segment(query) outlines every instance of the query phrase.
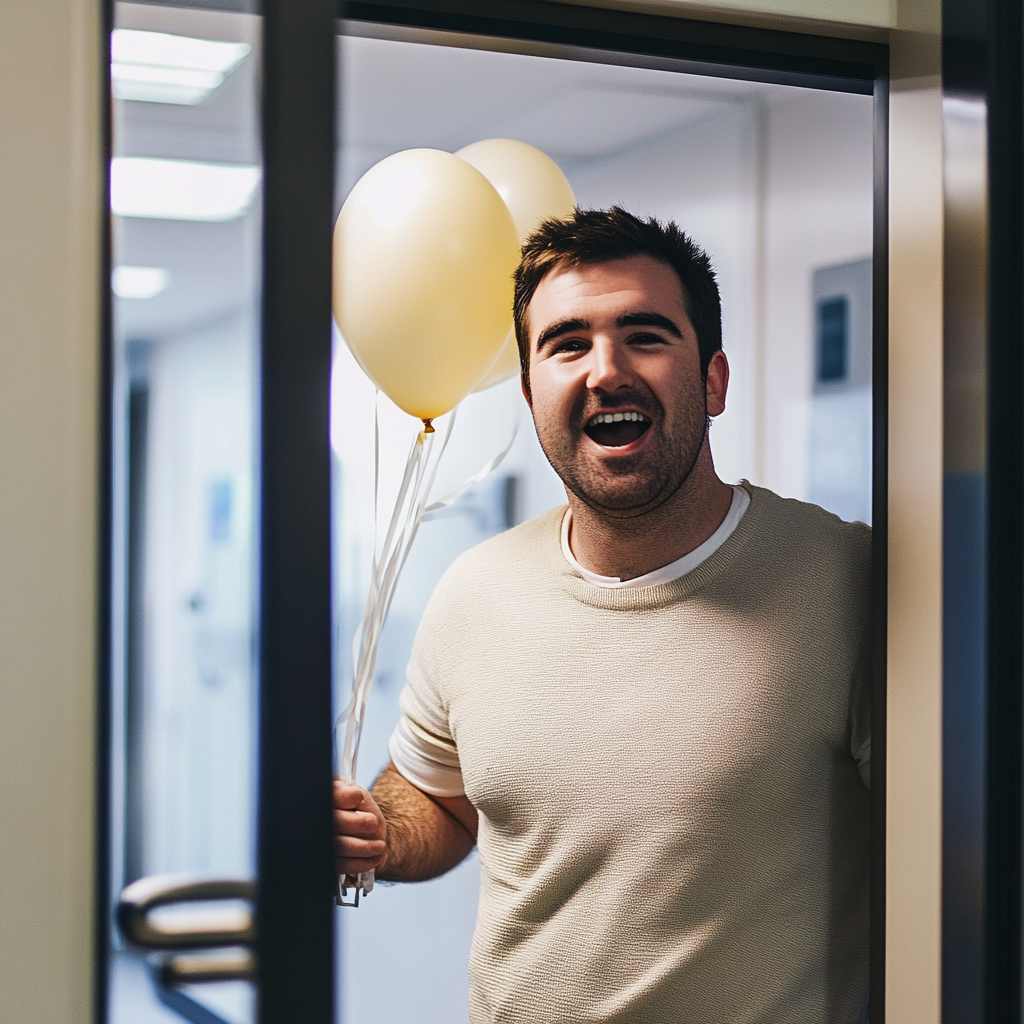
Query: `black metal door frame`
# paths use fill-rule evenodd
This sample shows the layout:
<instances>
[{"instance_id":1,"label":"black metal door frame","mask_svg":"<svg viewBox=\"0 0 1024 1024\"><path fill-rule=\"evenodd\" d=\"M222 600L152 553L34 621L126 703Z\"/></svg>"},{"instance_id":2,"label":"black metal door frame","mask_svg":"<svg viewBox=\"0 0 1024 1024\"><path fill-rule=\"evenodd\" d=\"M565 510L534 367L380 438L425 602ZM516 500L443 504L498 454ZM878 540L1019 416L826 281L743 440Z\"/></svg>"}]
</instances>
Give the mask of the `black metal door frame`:
<instances>
[{"instance_id":1,"label":"black metal door frame","mask_svg":"<svg viewBox=\"0 0 1024 1024\"><path fill-rule=\"evenodd\" d=\"M335 139L335 65L334 8L331 0L264 0L262 113L264 184L260 452L259 685L257 857L257 999L260 1024L329 1024L334 1015L333 864L331 818L332 732L331 653L331 570L329 410L331 355L331 280Z\"/></svg>"},{"instance_id":2,"label":"black metal door frame","mask_svg":"<svg viewBox=\"0 0 1024 1024\"><path fill-rule=\"evenodd\" d=\"M1024 76L1021 59L1024 48L1024 7L1014 0L989 0L986 22L987 35L989 247L988 345L987 614L987 813L985 966L986 1022L1020 1024L1022 1013L1022 797L1022 727L1024 675L1024 373Z\"/></svg>"},{"instance_id":3,"label":"black metal door frame","mask_svg":"<svg viewBox=\"0 0 1024 1024\"><path fill-rule=\"evenodd\" d=\"M944 576L943 1019L951 1024L1020 1024L1022 1017L1022 759L1022 716L1024 712L1024 269L1024 18L1019 0L947 0L943 5L943 94L947 157L960 161L957 182L947 179L944 257L946 437L944 464ZM956 122L968 114L977 126L966 144ZM965 395L981 416L964 417ZM966 161L972 172L967 187L962 171Z\"/></svg>"}]
</instances>

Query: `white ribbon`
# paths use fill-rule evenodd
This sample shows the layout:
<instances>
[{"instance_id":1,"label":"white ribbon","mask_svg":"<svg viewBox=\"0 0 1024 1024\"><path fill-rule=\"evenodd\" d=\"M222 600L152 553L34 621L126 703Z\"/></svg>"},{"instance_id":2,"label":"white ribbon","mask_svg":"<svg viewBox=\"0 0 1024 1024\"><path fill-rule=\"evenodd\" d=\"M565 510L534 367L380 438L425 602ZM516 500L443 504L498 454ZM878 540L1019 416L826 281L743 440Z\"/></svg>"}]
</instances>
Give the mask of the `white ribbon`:
<instances>
[{"instance_id":1,"label":"white ribbon","mask_svg":"<svg viewBox=\"0 0 1024 1024\"><path fill-rule=\"evenodd\" d=\"M519 428L519 421L517 420L510 439L505 448L490 460L479 470L467 479L463 484L440 499L426 507L425 513L433 512L451 505L498 467L509 453L516 439Z\"/></svg>"},{"instance_id":2,"label":"white ribbon","mask_svg":"<svg viewBox=\"0 0 1024 1024\"><path fill-rule=\"evenodd\" d=\"M507 446L457 488L431 504L427 504L441 459L452 435L457 409L452 412L436 457L431 458L436 432L420 431L412 445L385 538L378 557L376 531L379 490L379 417L375 400L374 433L374 548L369 591L365 610L353 640L353 679L351 696L346 710L335 723L335 734L343 718L346 724L344 741L340 748L339 776L354 783L367 703L373 680L379 643L399 580L424 514L449 506L500 465L511 449L518 432L518 421ZM367 894L373 887L373 871L359 874L355 882L357 906L359 890ZM337 902L342 903L348 888L345 877L340 877Z\"/></svg>"}]
</instances>

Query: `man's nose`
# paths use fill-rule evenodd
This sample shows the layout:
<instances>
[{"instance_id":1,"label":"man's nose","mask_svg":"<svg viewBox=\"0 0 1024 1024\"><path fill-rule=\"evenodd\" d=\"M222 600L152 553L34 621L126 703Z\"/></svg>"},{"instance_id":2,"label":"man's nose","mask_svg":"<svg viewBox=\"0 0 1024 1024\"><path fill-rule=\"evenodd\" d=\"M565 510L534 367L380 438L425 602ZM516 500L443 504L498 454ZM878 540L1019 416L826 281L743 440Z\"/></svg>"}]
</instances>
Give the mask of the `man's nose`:
<instances>
[{"instance_id":1,"label":"man's nose","mask_svg":"<svg viewBox=\"0 0 1024 1024\"><path fill-rule=\"evenodd\" d=\"M591 364L587 380L588 389L595 390L612 391L622 387L628 387L634 383L627 353L610 339L596 338L591 349Z\"/></svg>"}]
</instances>

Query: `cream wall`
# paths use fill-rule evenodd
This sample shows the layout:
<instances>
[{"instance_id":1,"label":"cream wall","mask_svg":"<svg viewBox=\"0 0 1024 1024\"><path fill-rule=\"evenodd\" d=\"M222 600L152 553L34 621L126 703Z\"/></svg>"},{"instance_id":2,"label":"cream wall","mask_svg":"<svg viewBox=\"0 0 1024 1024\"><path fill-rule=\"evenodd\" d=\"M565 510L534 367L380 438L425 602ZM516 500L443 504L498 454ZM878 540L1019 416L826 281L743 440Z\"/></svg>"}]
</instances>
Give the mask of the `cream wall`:
<instances>
[{"instance_id":1,"label":"cream wall","mask_svg":"<svg viewBox=\"0 0 1024 1024\"><path fill-rule=\"evenodd\" d=\"M693 4L691 0L674 0L670 6L676 9L692 6L738 12L746 12L796 18L816 19L826 22L837 22L882 27L890 27L896 24L897 0L729 0L725 2Z\"/></svg>"},{"instance_id":2,"label":"cream wall","mask_svg":"<svg viewBox=\"0 0 1024 1024\"><path fill-rule=\"evenodd\" d=\"M101 144L100 3L96 0L5 0L0 6L0 393L0 1021L11 1024L84 1024L92 1019L92 914L96 689L98 308Z\"/></svg>"},{"instance_id":3,"label":"cream wall","mask_svg":"<svg viewBox=\"0 0 1024 1024\"><path fill-rule=\"evenodd\" d=\"M920 10L920 19L893 38L890 137L889 560L887 854L887 1019L905 1024L939 1024L941 1013L942 670L942 328L943 154L938 5Z\"/></svg>"},{"instance_id":4,"label":"cream wall","mask_svg":"<svg viewBox=\"0 0 1024 1024\"><path fill-rule=\"evenodd\" d=\"M914 7L915 0L890 0L596 0L566 0L568 2L663 15L751 24L857 37L879 30L895 29L903 17L903 7Z\"/></svg>"}]
</instances>

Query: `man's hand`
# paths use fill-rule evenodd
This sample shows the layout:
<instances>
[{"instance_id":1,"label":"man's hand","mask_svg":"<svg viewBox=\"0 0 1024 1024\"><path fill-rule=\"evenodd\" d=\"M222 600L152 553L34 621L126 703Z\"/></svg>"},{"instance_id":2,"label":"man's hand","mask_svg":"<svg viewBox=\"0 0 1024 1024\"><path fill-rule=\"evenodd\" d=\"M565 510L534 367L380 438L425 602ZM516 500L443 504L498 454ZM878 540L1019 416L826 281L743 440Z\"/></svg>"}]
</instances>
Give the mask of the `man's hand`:
<instances>
[{"instance_id":1,"label":"man's hand","mask_svg":"<svg viewBox=\"0 0 1024 1024\"><path fill-rule=\"evenodd\" d=\"M333 821L335 864L338 875L354 876L371 870L378 871L383 868L387 858L387 825L380 809L371 794L362 787L345 783L335 777L333 784Z\"/></svg>"},{"instance_id":2,"label":"man's hand","mask_svg":"<svg viewBox=\"0 0 1024 1024\"><path fill-rule=\"evenodd\" d=\"M469 853L475 842L478 818L476 810L465 796L448 798L432 797L407 781L390 762L375 782L372 794L361 787L334 779L334 853L337 873L351 877L373 869L378 880L410 882L434 878L453 868Z\"/></svg>"}]
</instances>

